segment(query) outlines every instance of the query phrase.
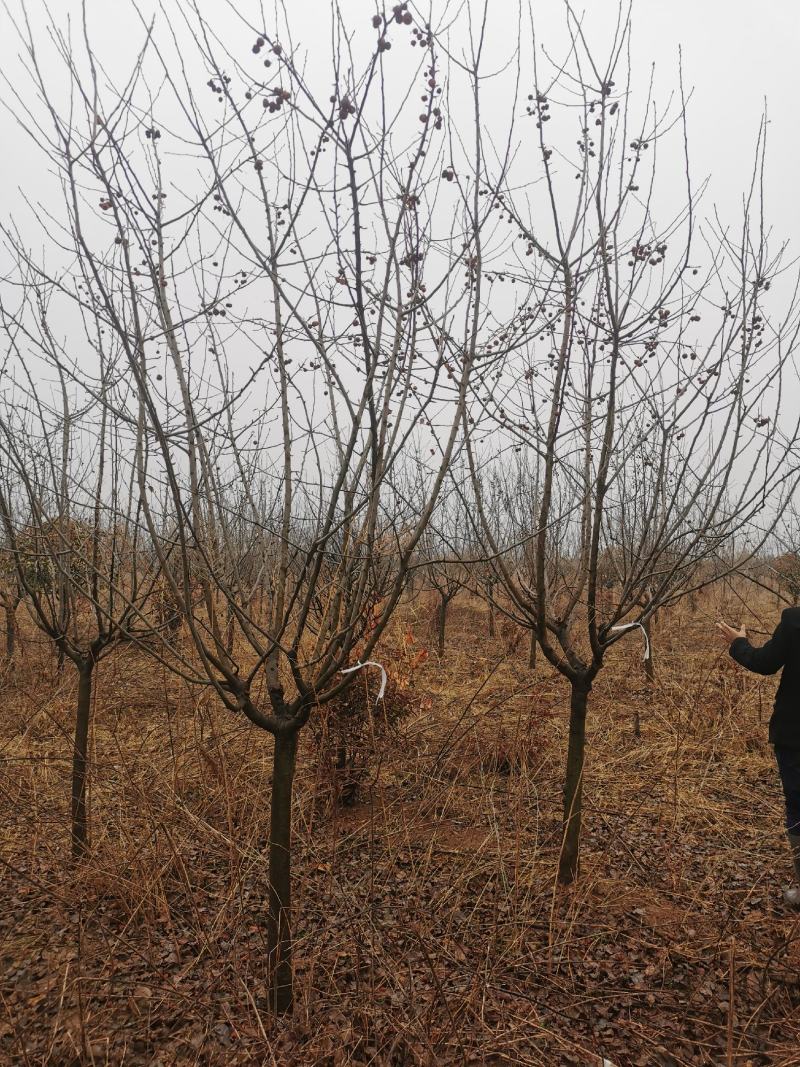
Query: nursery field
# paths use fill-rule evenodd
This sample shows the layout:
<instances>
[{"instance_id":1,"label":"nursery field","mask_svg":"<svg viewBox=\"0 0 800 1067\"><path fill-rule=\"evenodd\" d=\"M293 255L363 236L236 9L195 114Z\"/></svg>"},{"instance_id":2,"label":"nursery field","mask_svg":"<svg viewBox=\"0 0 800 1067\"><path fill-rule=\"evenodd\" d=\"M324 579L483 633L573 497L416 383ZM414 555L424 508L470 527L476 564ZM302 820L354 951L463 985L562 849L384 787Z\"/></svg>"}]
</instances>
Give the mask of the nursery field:
<instances>
[{"instance_id":1,"label":"nursery field","mask_svg":"<svg viewBox=\"0 0 800 1067\"><path fill-rule=\"evenodd\" d=\"M444 657L433 652L432 602L424 593L399 610L376 655L390 673L386 701L368 717L377 678L364 672L341 707L315 711L300 740L294 807L295 1006L290 1016L275 1017L264 1001L271 738L217 705L211 692L185 685L136 652L120 650L97 668L91 741L90 854L77 866L69 860L69 781L75 680L69 662L60 678L51 652L24 622L15 665L1 677L0 1063L31 1065L367 1065L508 1064L640 1067L692 1064L800 1065L800 916L786 911L779 889L790 877L778 784L766 733L775 682L741 672L712 631L720 609L737 619L741 609L724 591L714 591L662 613L654 625L655 681L647 683L637 633L615 646L595 683L590 702L580 877L567 889L556 882L569 690L542 657L531 670L525 636L500 620L490 637L485 606L465 594L451 603ZM770 629L779 611L766 594L747 624Z\"/></svg>"},{"instance_id":2,"label":"nursery field","mask_svg":"<svg viewBox=\"0 0 800 1067\"><path fill-rule=\"evenodd\" d=\"M731 19L730 5L494 1L254 3L2 0L4 188L0 247L0 1067L800 1067L800 920L779 780L767 734L777 679L744 672L719 637L764 642L800 591L800 265L794 152L797 0L760 6L770 17ZM798 611L763 657L734 646L751 668L785 667L780 710L788 749L800 703ZM781 759L792 809L792 759Z\"/></svg>"}]
</instances>

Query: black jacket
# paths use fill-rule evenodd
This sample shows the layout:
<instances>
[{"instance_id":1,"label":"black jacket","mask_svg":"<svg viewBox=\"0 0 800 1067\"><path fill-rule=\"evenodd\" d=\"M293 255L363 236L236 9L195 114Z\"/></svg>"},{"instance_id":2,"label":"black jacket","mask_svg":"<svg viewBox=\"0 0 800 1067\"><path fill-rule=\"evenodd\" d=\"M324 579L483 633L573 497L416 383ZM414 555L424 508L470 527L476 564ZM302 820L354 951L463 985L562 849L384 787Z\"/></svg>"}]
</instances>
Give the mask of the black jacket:
<instances>
[{"instance_id":1,"label":"black jacket","mask_svg":"<svg viewBox=\"0 0 800 1067\"><path fill-rule=\"evenodd\" d=\"M738 638L733 641L729 649L731 657L748 670L761 675L772 675L783 669L769 726L769 741L776 745L800 749L800 608L788 608L783 611L780 622L771 639L760 648L754 648L746 638Z\"/></svg>"}]
</instances>

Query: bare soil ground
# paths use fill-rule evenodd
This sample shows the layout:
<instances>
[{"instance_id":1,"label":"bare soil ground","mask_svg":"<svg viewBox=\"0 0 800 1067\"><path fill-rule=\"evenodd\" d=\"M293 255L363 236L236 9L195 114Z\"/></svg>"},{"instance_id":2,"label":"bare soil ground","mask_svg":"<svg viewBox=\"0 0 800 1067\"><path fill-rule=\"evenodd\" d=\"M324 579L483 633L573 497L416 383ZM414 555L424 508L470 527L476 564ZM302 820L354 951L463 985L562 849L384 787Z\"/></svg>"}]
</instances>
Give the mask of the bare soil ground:
<instances>
[{"instance_id":1,"label":"bare soil ground","mask_svg":"<svg viewBox=\"0 0 800 1067\"><path fill-rule=\"evenodd\" d=\"M655 629L657 681L648 691L636 634L615 647L591 694L581 878L568 891L555 886L568 691L546 662L527 669L527 645L501 626L490 640L483 606L462 596L452 606L445 659L428 654L430 605L407 606L380 652L394 682L410 699L410 711L393 736L379 743L353 806L330 803L333 773L308 732L303 737L296 791L295 903L297 1006L292 1019L272 1020L264 1005L265 900L271 739L215 707L212 696L180 684L138 654L120 654L99 668L92 747L92 859L78 870L68 863L68 788L74 680L69 669L58 683L49 652L27 633L20 663L4 676L0 730L2 846L0 853L0 1063L32 1065L345 1065L530 1064L543 1065L800 1064L800 915L784 908L779 889L790 877L779 789L766 729L775 683L740 672L709 631L716 603L663 615ZM643 737L633 737L633 714L639 707ZM778 610L766 601L759 610L771 622Z\"/></svg>"}]
</instances>

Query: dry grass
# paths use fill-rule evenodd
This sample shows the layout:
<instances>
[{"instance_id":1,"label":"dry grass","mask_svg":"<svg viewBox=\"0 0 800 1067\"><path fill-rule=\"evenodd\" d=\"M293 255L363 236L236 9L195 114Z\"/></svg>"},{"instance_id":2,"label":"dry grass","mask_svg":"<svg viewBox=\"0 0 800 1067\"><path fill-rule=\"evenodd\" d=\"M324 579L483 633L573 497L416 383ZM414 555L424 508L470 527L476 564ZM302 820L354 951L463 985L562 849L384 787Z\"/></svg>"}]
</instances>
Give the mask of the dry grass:
<instances>
[{"instance_id":1,"label":"dry grass","mask_svg":"<svg viewBox=\"0 0 800 1067\"><path fill-rule=\"evenodd\" d=\"M636 637L616 647L592 692L582 877L569 892L555 888L567 699L563 682L543 663L528 672L526 641L509 653L507 635L489 640L481 606L461 598L452 604L445 660L420 653L429 639L424 604L411 605L380 652L413 708L396 735L383 740L358 804L346 809L318 800L330 794L327 771L304 734L297 782L295 871L297 1006L293 1019L274 1022L263 1008L267 836L270 739L134 656L117 656L99 670L93 738L92 861L78 871L68 865L67 814L72 678L55 685L49 655L28 637L25 658L2 685L2 960L0 1062L12 1064L220 1064L327 1065L543 1064L800 1064L800 919L784 910L778 889L791 873L781 831L781 802L765 731L774 685L738 671L708 632L711 599L692 618L680 607L656 626L657 686L647 692ZM644 738L634 740L632 723L638 702Z\"/></svg>"}]
</instances>

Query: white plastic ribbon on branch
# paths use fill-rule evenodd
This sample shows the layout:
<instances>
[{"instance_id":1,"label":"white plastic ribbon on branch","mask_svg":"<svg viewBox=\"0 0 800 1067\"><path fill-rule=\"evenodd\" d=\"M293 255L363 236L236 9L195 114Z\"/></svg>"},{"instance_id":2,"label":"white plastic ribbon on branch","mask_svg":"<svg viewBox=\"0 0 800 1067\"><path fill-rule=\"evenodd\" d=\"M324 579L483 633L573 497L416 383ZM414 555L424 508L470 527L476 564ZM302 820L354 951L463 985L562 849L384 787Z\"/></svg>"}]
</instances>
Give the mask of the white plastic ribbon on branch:
<instances>
[{"instance_id":1,"label":"white plastic ribbon on branch","mask_svg":"<svg viewBox=\"0 0 800 1067\"><path fill-rule=\"evenodd\" d=\"M376 700L376 705L383 699L387 682L387 674L385 668L379 663L375 661L366 661L362 663L359 661L356 665L350 668L340 670L340 674L348 674L358 671L367 666L373 666L378 668L381 673L381 682L378 694Z\"/></svg>"},{"instance_id":2,"label":"white plastic ribbon on branch","mask_svg":"<svg viewBox=\"0 0 800 1067\"><path fill-rule=\"evenodd\" d=\"M637 627L641 629L645 640L645 652L643 658L645 662L649 661L651 655L650 644L647 632L643 624L638 621L633 623L619 625L611 627L612 632L616 631L621 632L627 631Z\"/></svg>"}]
</instances>

